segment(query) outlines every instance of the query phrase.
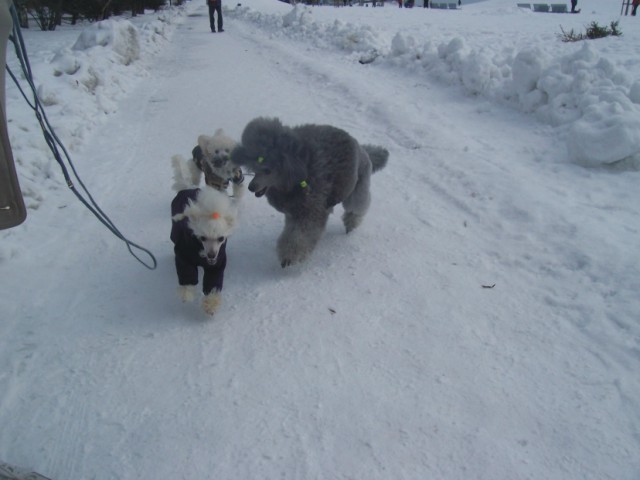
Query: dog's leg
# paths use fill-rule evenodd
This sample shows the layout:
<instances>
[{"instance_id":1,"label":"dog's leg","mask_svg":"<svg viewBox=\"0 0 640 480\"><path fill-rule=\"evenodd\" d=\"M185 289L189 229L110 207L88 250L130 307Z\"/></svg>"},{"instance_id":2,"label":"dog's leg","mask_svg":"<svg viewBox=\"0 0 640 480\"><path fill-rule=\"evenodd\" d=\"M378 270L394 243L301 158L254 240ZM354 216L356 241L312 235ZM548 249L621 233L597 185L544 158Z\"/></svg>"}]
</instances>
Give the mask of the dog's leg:
<instances>
[{"instance_id":1,"label":"dog's leg","mask_svg":"<svg viewBox=\"0 0 640 480\"><path fill-rule=\"evenodd\" d=\"M344 211L342 218L343 223L347 233L349 233L361 224L368 209L370 204L370 193L368 189L368 184L366 189L358 182L356 189L343 203Z\"/></svg>"},{"instance_id":2,"label":"dog's leg","mask_svg":"<svg viewBox=\"0 0 640 480\"><path fill-rule=\"evenodd\" d=\"M191 302L194 300L197 293L197 285L182 285L178 287L178 293L179 297L183 303Z\"/></svg>"},{"instance_id":3,"label":"dog's leg","mask_svg":"<svg viewBox=\"0 0 640 480\"><path fill-rule=\"evenodd\" d=\"M217 310L221 304L222 301L221 296L219 291L213 291L204 297L202 303L202 307L205 313L209 315L213 315Z\"/></svg>"},{"instance_id":4,"label":"dog's leg","mask_svg":"<svg viewBox=\"0 0 640 480\"><path fill-rule=\"evenodd\" d=\"M329 212L328 210L305 212L305 217L301 218L285 215L285 227L278 240L277 250L282 268L304 261L314 249L325 228Z\"/></svg>"},{"instance_id":5,"label":"dog's leg","mask_svg":"<svg viewBox=\"0 0 640 480\"><path fill-rule=\"evenodd\" d=\"M193 301L197 293L198 275L198 270L196 266L192 265L180 255L179 255L176 247L175 263L179 286L178 291L179 298L184 302L189 302Z\"/></svg>"},{"instance_id":6,"label":"dog's leg","mask_svg":"<svg viewBox=\"0 0 640 480\"><path fill-rule=\"evenodd\" d=\"M361 160L360 166L358 170L358 180L354 189L348 197L344 200L342 204L345 210L342 219L347 234L360 225L369 207L371 199L370 194L371 163L368 158Z\"/></svg>"},{"instance_id":7,"label":"dog's leg","mask_svg":"<svg viewBox=\"0 0 640 480\"><path fill-rule=\"evenodd\" d=\"M237 167L233 169L231 176L232 190L233 196L237 201L241 199L244 195L246 188L244 184L244 176L241 167Z\"/></svg>"},{"instance_id":8,"label":"dog's leg","mask_svg":"<svg viewBox=\"0 0 640 480\"><path fill-rule=\"evenodd\" d=\"M232 183L232 192L233 196L236 200L240 200L244 195L246 189L243 183L238 184L234 183Z\"/></svg>"}]
</instances>

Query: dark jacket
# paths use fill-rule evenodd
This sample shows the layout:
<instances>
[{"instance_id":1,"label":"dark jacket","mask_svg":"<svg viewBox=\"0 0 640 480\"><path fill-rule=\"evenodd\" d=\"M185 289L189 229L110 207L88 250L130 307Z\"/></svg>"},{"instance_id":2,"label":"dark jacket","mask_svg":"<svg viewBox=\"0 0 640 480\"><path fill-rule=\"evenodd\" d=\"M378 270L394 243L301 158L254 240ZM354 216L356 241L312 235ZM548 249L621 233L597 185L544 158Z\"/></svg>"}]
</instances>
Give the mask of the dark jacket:
<instances>
[{"instance_id":1,"label":"dark jacket","mask_svg":"<svg viewBox=\"0 0 640 480\"><path fill-rule=\"evenodd\" d=\"M199 254L203 249L203 245L195 236L188 225L188 218L173 222L170 237L174 245L175 261L176 269L180 285L198 285L198 267L202 267L204 271L203 280L203 292L206 296L214 290L221 291L223 286L224 272L226 265L226 241L220 248L215 264L211 265ZM190 200L196 201L199 189L186 189L178 192L171 205L171 211L172 217L183 212Z\"/></svg>"}]
</instances>

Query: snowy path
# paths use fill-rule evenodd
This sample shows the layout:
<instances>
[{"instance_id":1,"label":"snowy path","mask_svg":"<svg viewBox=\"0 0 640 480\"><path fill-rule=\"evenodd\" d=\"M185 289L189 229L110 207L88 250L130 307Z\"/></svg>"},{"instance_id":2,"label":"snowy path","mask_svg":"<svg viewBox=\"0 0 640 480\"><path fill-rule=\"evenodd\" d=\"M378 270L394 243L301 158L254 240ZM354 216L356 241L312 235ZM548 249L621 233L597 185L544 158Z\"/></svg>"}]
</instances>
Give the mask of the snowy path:
<instances>
[{"instance_id":1,"label":"snowy path","mask_svg":"<svg viewBox=\"0 0 640 480\"><path fill-rule=\"evenodd\" d=\"M75 203L52 209L51 216L78 215L75 233L52 228L46 241L69 245L56 259L38 256L38 238L27 239L34 253L13 291L4 292L10 336L24 338L23 344L2 345L0 424L0 449L11 463L31 465L52 478L139 479L470 479L632 479L640 467L638 351L638 249L631 251L606 229L638 229L638 214L631 206L622 225L605 223L617 183L632 182L631 177L606 178L564 163L564 152L553 131L527 117L384 68L354 64L335 54L275 39L227 16L225 34L210 34L203 5L180 27L149 78L76 159L94 194L122 231L157 254L160 267L152 273L139 266ZM287 124L331 121L364 142L384 144L392 151L388 167L373 177L373 206L363 226L345 237L338 215L332 216L325 236L306 266L280 270L274 248L283 220L265 201L246 196L241 227L231 241L223 307L213 320L204 319L197 305L183 307L174 295L175 282L169 237L170 156L189 153L198 135L222 127L236 138L251 117L277 114ZM611 258L589 256L590 241L610 244ZM38 264L38 285L28 293L19 289ZM68 297L65 308L53 311L40 298ZM572 190L574 175L583 175L590 191Z\"/></svg>"}]
</instances>

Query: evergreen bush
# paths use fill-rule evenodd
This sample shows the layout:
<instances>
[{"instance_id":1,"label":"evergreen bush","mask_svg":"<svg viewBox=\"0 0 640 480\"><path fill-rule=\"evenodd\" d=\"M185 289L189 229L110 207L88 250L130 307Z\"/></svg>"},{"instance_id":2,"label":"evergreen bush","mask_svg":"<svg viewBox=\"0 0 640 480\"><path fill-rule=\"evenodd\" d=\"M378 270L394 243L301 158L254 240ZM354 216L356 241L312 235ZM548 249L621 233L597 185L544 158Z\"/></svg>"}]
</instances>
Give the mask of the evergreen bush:
<instances>
[{"instance_id":1,"label":"evergreen bush","mask_svg":"<svg viewBox=\"0 0 640 480\"><path fill-rule=\"evenodd\" d=\"M576 32L572 29L568 32L567 32L561 27L562 34L558 35L563 42L575 42L590 39L594 39L603 38L609 36L622 36L622 33L618 27L619 23L618 21L612 21L610 26L601 26L595 20L586 27L586 33Z\"/></svg>"}]
</instances>

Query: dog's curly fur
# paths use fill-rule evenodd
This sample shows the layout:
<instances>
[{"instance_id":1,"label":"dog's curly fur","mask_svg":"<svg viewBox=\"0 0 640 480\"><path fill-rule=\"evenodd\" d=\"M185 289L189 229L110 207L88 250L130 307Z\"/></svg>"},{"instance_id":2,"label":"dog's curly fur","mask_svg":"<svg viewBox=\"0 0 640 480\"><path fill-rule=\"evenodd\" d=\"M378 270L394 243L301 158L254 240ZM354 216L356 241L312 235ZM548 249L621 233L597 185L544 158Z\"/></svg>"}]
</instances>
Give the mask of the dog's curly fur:
<instances>
[{"instance_id":1,"label":"dog's curly fur","mask_svg":"<svg viewBox=\"0 0 640 480\"><path fill-rule=\"evenodd\" d=\"M230 152L238 143L226 134L223 129L217 129L213 136L203 135L198 135L197 144L193 149L191 161L187 161L180 155L174 155L172 159L174 170L174 190L197 187L204 175L205 184L221 191L226 191L230 183L232 184L232 195L239 199L244 193L243 176L241 168L233 163L230 158Z\"/></svg>"},{"instance_id":2,"label":"dog's curly fur","mask_svg":"<svg viewBox=\"0 0 640 480\"><path fill-rule=\"evenodd\" d=\"M343 223L348 233L360 224L370 205L370 177L372 173L384 167L388 159L388 151L382 147L360 144L345 131L332 126L310 124L293 127L283 126L279 119L259 117L249 122L243 131L240 144L232 151L231 156L235 164L247 168L255 173L248 189L258 197L265 195L272 207L285 214L285 227L279 238L277 247L280 263L284 267L304 261L314 249L325 228L328 217L335 205L341 202L344 208Z\"/></svg>"}]
</instances>

